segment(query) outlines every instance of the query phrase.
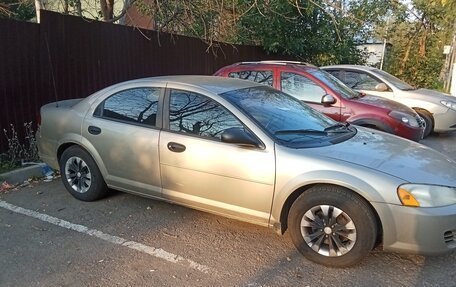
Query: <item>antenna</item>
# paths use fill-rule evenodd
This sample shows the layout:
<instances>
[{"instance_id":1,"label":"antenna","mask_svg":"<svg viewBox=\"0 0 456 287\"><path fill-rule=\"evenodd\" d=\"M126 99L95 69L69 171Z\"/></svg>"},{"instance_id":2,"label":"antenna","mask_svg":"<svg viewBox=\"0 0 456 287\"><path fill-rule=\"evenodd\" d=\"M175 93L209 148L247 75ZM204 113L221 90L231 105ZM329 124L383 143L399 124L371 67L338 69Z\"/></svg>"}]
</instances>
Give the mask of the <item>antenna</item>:
<instances>
[{"instance_id":1,"label":"antenna","mask_svg":"<svg viewBox=\"0 0 456 287\"><path fill-rule=\"evenodd\" d=\"M56 107L58 107L58 99L56 86L54 74L52 62L51 58L49 45L47 35L47 33L45 33L45 41L47 49L49 62L51 70L51 75L53 83L54 93L55 98L56 102Z\"/></svg>"}]
</instances>

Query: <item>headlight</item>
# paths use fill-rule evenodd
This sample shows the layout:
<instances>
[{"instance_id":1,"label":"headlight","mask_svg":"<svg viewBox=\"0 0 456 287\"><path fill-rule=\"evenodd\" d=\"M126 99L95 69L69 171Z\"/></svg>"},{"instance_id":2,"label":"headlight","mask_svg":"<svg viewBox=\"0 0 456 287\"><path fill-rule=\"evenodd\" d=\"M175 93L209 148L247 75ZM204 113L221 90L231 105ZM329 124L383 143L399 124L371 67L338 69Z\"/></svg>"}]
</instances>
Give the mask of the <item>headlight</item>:
<instances>
[{"instance_id":1,"label":"headlight","mask_svg":"<svg viewBox=\"0 0 456 287\"><path fill-rule=\"evenodd\" d=\"M436 207L445 206L449 205L456 204L456 187L450 187L433 185L411 184L405 184L398 187L397 193L401 202L404 206L421 207Z\"/></svg>"},{"instance_id":2,"label":"headlight","mask_svg":"<svg viewBox=\"0 0 456 287\"><path fill-rule=\"evenodd\" d=\"M440 103L449 108L456 111L456 102L451 101L447 100L441 100Z\"/></svg>"},{"instance_id":3,"label":"headlight","mask_svg":"<svg viewBox=\"0 0 456 287\"><path fill-rule=\"evenodd\" d=\"M417 121L413 116L402 112L396 111L391 111L388 115L397 120L400 121L405 124L412 127L419 127L419 125Z\"/></svg>"}]
</instances>

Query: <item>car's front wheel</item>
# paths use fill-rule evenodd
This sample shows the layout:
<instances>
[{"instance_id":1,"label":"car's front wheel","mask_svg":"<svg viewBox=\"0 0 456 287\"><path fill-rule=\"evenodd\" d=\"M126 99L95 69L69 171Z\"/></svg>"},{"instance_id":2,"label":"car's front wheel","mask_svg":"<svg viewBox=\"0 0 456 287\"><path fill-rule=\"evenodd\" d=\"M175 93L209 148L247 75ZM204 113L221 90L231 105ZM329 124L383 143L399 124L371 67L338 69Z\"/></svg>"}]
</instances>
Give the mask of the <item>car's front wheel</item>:
<instances>
[{"instance_id":1,"label":"car's front wheel","mask_svg":"<svg viewBox=\"0 0 456 287\"><path fill-rule=\"evenodd\" d=\"M308 259L320 264L336 267L344 267L356 264L364 258L374 247L377 236L377 226L374 213L368 203L355 193L342 187L327 185L317 185L304 192L295 200L289 212L288 221L288 226L292 240L297 249Z\"/></svg>"},{"instance_id":2,"label":"car's front wheel","mask_svg":"<svg viewBox=\"0 0 456 287\"><path fill-rule=\"evenodd\" d=\"M424 120L425 124L425 128L423 134L423 138L425 138L433 131L434 127L434 123L433 119L432 114L427 111L428 110L420 109L416 109L416 111L420 117Z\"/></svg>"},{"instance_id":3,"label":"car's front wheel","mask_svg":"<svg viewBox=\"0 0 456 287\"><path fill-rule=\"evenodd\" d=\"M87 151L75 145L73 145L66 149L62 154L60 161L60 170L63 183L67 190L76 198L83 201L93 201L101 198L106 195L108 190L103 178L95 162Z\"/></svg>"}]
</instances>

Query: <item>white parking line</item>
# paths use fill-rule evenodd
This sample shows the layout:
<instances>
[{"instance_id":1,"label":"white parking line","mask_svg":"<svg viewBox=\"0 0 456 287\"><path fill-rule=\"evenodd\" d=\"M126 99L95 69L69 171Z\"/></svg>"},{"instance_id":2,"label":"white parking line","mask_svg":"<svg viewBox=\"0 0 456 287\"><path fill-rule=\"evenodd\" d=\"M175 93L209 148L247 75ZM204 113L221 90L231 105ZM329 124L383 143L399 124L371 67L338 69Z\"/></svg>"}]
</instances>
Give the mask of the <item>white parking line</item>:
<instances>
[{"instance_id":1,"label":"white parking line","mask_svg":"<svg viewBox=\"0 0 456 287\"><path fill-rule=\"evenodd\" d=\"M210 269L206 266L180 256L173 254L162 249L149 246L133 241L128 240L120 237L104 233L95 229L91 229L85 226L73 223L54 217L41 213L20 207L14 205L1 200L0 201L0 207L11 211L17 213L31 217L52 224L71 230L98 238L111 243L119 245L145 253L161 259L200 271L207 274Z\"/></svg>"}]
</instances>

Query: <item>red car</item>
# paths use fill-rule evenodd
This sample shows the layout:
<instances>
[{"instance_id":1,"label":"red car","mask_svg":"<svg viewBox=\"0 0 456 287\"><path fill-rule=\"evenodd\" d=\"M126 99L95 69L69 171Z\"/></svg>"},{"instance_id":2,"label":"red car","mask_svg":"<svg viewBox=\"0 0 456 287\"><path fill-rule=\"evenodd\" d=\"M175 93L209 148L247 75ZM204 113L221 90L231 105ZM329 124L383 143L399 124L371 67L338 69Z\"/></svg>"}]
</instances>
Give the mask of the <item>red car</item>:
<instances>
[{"instance_id":1,"label":"red car","mask_svg":"<svg viewBox=\"0 0 456 287\"><path fill-rule=\"evenodd\" d=\"M214 75L249 80L268 85L287 93L303 101L310 106L339 122L349 122L356 125L372 128L400 136L415 141L421 141L424 129L424 122L415 111L404 105L390 100L357 92L348 87L335 77L315 66L300 62L282 61L262 61L258 62L243 62L227 66L217 71Z\"/></svg>"}]
</instances>

